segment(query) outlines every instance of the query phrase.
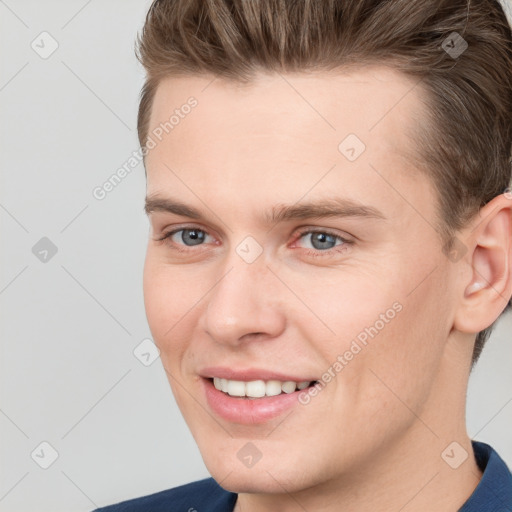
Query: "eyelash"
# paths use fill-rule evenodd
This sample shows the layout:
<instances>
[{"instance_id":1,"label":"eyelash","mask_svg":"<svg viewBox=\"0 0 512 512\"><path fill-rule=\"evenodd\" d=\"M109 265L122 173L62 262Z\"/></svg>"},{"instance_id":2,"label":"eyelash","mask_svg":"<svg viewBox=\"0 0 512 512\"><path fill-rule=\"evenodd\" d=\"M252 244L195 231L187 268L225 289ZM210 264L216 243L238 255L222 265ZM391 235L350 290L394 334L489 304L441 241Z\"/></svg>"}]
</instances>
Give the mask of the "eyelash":
<instances>
[{"instance_id":1,"label":"eyelash","mask_svg":"<svg viewBox=\"0 0 512 512\"><path fill-rule=\"evenodd\" d=\"M342 242L342 243L326 250L310 249L303 249L309 257L322 257L331 256L335 253L339 253L346 250L347 246L352 245L354 242L328 230L322 229L305 229L298 232L295 241L299 240L306 235L310 234L319 233L329 235ZM171 243L170 238L175 234L187 230L196 230L208 234L206 230L193 226L185 226L170 231L161 237L156 239L156 241L166 243L171 249L183 253L191 252L192 247Z\"/></svg>"}]
</instances>

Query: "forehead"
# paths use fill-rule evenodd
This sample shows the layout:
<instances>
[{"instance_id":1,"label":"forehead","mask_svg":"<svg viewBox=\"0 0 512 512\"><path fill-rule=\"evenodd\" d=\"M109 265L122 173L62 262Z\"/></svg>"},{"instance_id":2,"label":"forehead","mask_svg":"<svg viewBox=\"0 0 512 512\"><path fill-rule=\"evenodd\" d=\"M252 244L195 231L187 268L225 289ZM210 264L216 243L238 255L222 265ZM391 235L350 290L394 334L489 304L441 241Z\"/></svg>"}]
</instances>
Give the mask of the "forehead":
<instances>
[{"instance_id":1,"label":"forehead","mask_svg":"<svg viewBox=\"0 0 512 512\"><path fill-rule=\"evenodd\" d=\"M318 72L278 73L258 74L248 84L205 75L163 78L157 88L152 107L149 125L150 129L169 118L169 114L183 106L192 95L198 100L202 118L225 122L232 121L238 123L249 114L256 116L247 120L256 130L262 126L268 130L271 126L268 121L277 122L292 114L316 121L313 128L322 127L341 132L345 129L375 130L379 127L382 134L386 134L386 127L410 118L421 107L422 87L417 87L418 81L388 66L369 66L359 69ZM261 119L260 114L266 115L265 119ZM226 111L225 106L233 107ZM293 127L289 122L287 128Z\"/></svg>"},{"instance_id":2,"label":"forehead","mask_svg":"<svg viewBox=\"0 0 512 512\"><path fill-rule=\"evenodd\" d=\"M219 190L229 184L232 191L261 187L261 183L272 181L276 188L297 188L297 194L335 165L343 176L347 189L367 183L376 185L375 172L369 165L395 173L394 180L401 180L404 169L412 179L412 162L406 157L417 152L411 134L423 118L422 90L416 81L390 68L374 66L356 70L308 73L260 74L247 85L209 76L189 76L164 79L159 85L153 103L149 126L149 135L161 132L161 141L153 135L157 146L148 153L146 160L149 194L175 182L167 167L192 179L196 192L204 186ZM343 152L345 140L358 151L364 150L358 159L351 162ZM174 115L172 126L167 122ZM191 109L186 104L196 104ZM323 185L328 188L328 179Z\"/></svg>"}]
</instances>

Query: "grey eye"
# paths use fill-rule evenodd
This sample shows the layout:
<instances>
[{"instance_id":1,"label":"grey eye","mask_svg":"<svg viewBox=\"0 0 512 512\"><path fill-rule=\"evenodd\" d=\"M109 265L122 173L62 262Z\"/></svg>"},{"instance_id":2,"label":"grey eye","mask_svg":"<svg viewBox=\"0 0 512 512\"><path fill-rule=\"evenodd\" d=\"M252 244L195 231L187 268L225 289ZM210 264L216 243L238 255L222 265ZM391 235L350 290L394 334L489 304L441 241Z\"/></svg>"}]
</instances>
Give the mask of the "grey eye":
<instances>
[{"instance_id":1,"label":"grey eye","mask_svg":"<svg viewBox=\"0 0 512 512\"><path fill-rule=\"evenodd\" d=\"M336 246L336 242L338 237L331 235L327 233L319 232L310 232L303 236L305 237L309 237L309 240L312 247L317 250L323 250L330 249Z\"/></svg>"},{"instance_id":2,"label":"grey eye","mask_svg":"<svg viewBox=\"0 0 512 512\"><path fill-rule=\"evenodd\" d=\"M179 236L180 240L184 245L191 246L198 245L205 241L205 232L201 230L197 229L183 229L176 232L173 236Z\"/></svg>"}]
</instances>

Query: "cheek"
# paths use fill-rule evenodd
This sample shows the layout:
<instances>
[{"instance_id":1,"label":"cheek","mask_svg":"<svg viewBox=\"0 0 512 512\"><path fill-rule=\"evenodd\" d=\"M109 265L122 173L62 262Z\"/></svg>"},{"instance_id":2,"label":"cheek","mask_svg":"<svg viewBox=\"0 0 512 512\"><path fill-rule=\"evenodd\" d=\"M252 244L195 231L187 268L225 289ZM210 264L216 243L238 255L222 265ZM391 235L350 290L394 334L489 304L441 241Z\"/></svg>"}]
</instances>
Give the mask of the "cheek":
<instances>
[{"instance_id":1,"label":"cheek","mask_svg":"<svg viewBox=\"0 0 512 512\"><path fill-rule=\"evenodd\" d=\"M167 353L181 351L184 347L185 331L191 327L190 319L197 315L197 311L208 290L208 286L205 280L198 277L192 268L185 270L178 270L173 266L157 261L148 250L144 270L144 277L143 282L145 309L148 322L153 338L162 353L164 360Z\"/></svg>"},{"instance_id":2,"label":"cheek","mask_svg":"<svg viewBox=\"0 0 512 512\"><path fill-rule=\"evenodd\" d=\"M403 400L411 406L422 403L426 400L436 372L450 326L449 309L449 300L438 293L445 279L441 270L433 274L415 290L413 283L421 283L427 272L423 265L406 269L401 267L379 275L364 275L359 272L351 274L347 272L342 282L334 283L317 279L314 285L303 281L297 291L315 314L330 328L330 332L317 320L302 321L306 339L314 341L314 350L322 355L326 372L331 367L331 375L336 373L335 386L342 386L336 400L340 399L340 411L347 400L352 402L351 410L360 410L365 417L384 414L389 408L397 410L398 417L410 415L393 394L392 390ZM403 414L399 414L399 408L404 409ZM433 264L429 263L428 272Z\"/></svg>"},{"instance_id":3,"label":"cheek","mask_svg":"<svg viewBox=\"0 0 512 512\"><path fill-rule=\"evenodd\" d=\"M353 353L347 355L350 360L357 354L362 354L373 339L381 338L400 315L403 308L395 287L374 273L368 274L349 269L338 271L335 279L324 272L294 281L294 290L311 312L303 311L295 318L307 331L306 338L315 344L314 350L322 353L327 360L333 362L337 356L353 348ZM353 344L356 340L360 346L361 351Z\"/></svg>"},{"instance_id":4,"label":"cheek","mask_svg":"<svg viewBox=\"0 0 512 512\"><path fill-rule=\"evenodd\" d=\"M161 262L148 250L144 270L143 286L146 315L153 339L160 351L160 358L175 399L186 420L201 412L196 410L195 402L190 402L189 394L184 391L183 384L185 359L190 356L190 341L193 331L197 325L197 316L209 287L206 280L197 278L193 269L184 271L166 263Z\"/></svg>"},{"instance_id":5,"label":"cheek","mask_svg":"<svg viewBox=\"0 0 512 512\"><path fill-rule=\"evenodd\" d=\"M449 303L439 295L441 275L425 281L420 288L411 293L409 289L397 285L384 301L378 301L373 297L373 305L378 304L378 308L366 306L373 314L364 316L365 323L355 327L360 329L355 339L362 334L368 343L354 359L345 376L351 380L351 388L357 390L353 398L358 402L365 401L369 414L375 415L374 419L398 424L412 421L413 417L405 404L414 411L421 410L422 405L427 401L438 370L446 339L450 330ZM385 314L391 304L399 305L392 314Z\"/></svg>"}]
</instances>

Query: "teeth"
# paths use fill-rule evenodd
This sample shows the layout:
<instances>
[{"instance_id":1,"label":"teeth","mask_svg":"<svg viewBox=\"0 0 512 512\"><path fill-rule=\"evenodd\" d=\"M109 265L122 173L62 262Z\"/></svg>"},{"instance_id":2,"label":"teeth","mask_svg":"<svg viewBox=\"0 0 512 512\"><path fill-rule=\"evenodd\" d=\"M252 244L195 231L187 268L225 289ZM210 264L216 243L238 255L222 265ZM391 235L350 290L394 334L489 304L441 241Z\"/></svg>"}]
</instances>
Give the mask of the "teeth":
<instances>
[{"instance_id":1,"label":"teeth","mask_svg":"<svg viewBox=\"0 0 512 512\"><path fill-rule=\"evenodd\" d=\"M266 392L266 383L262 380L255 381L250 381L245 384L245 389L246 395L252 397L256 397L256 398L265 396Z\"/></svg>"},{"instance_id":2,"label":"teeth","mask_svg":"<svg viewBox=\"0 0 512 512\"><path fill-rule=\"evenodd\" d=\"M245 396L246 394L245 383L241 381L228 380L228 385L228 391L227 391L230 396Z\"/></svg>"},{"instance_id":3,"label":"teeth","mask_svg":"<svg viewBox=\"0 0 512 512\"><path fill-rule=\"evenodd\" d=\"M271 380L267 382L266 386L266 390L265 394L268 396L275 396L281 394L282 390L282 386L280 381L275 380Z\"/></svg>"},{"instance_id":4,"label":"teeth","mask_svg":"<svg viewBox=\"0 0 512 512\"><path fill-rule=\"evenodd\" d=\"M296 383L292 381L287 381L283 383L282 383L281 387L283 392L287 393L288 394L294 392L296 389Z\"/></svg>"},{"instance_id":5,"label":"teeth","mask_svg":"<svg viewBox=\"0 0 512 512\"><path fill-rule=\"evenodd\" d=\"M302 390L310 385L311 381L300 381L302 382L270 380L268 381L258 380L246 382L214 377L213 382L216 389L233 396L239 397L260 398L264 396L276 396L284 392L287 394L293 393L297 389Z\"/></svg>"}]
</instances>

